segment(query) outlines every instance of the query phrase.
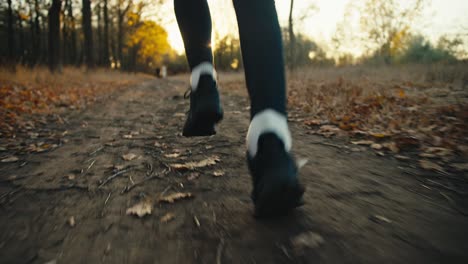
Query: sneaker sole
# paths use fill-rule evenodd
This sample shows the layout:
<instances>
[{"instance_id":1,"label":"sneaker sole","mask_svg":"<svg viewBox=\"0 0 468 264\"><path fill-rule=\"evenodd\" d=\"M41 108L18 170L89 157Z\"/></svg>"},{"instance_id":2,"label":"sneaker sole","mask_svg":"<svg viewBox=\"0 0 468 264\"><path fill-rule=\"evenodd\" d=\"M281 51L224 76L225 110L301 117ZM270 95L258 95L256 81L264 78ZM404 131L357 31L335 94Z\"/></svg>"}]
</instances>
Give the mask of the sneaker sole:
<instances>
[{"instance_id":1,"label":"sneaker sole","mask_svg":"<svg viewBox=\"0 0 468 264\"><path fill-rule=\"evenodd\" d=\"M216 134L215 125L223 119L223 115L222 111L205 111L197 113L192 119L192 123L197 125L189 128L184 128L182 135L187 137L200 136L208 136Z\"/></svg>"}]
</instances>

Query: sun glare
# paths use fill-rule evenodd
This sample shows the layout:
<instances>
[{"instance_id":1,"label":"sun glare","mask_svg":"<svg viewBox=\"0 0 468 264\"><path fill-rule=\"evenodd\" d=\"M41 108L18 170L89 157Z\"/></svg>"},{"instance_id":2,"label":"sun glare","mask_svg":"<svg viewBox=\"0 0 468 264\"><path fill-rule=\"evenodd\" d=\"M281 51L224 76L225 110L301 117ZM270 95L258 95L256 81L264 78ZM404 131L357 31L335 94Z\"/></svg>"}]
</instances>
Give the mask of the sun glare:
<instances>
[{"instance_id":1,"label":"sun glare","mask_svg":"<svg viewBox=\"0 0 468 264\"><path fill-rule=\"evenodd\" d=\"M350 0L305 0L301 1L295 1L294 13L294 17L304 19L298 19L295 23L295 31L311 38L326 50L331 48L331 41L336 30L338 24L342 19ZM463 14L463 10L468 10L468 1L458 0L432 0L432 4L423 18L427 23L415 25L415 29L423 33L433 40L447 32L451 33L462 25L468 23L468 19ZM238 37L236 17L231 0L208 0L212 19L213 27L212 45L216 48L216 40L228 35ZM184 53L184 48L183 41L180 34L175 17L171 1L169 1L171 6L167 8L168 13L171 17L170 22L164 26L168 32L170 44L177 53ZM275 0L280 25L285 28L288 24L288 20L290 0ZM354 47L347 51L355 55L359 55L363 51L358 47Z\"/></svg>"}]
</instances>

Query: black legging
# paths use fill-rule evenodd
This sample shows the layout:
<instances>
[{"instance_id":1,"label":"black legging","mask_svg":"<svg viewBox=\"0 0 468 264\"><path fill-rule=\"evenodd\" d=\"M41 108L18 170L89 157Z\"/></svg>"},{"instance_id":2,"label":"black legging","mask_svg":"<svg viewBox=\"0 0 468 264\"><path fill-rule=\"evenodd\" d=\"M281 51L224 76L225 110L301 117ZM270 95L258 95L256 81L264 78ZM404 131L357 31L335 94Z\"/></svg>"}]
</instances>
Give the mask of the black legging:
<instances>
[{"instance_id":1,"label":"black legging","mask_svg":"<svg viewBox=\"0 0 468 264\"><path fill-rule=\"evenodd\" d=\"M275 110L286 115L286 96L284 66L281 32L278 21L274 0L233 0L238 23L242 54L248 91L251 101L251 119L257 113L268 108ZM175 11L177 20L184 42L187 58L191 69L203 62L213 62L211 46L211 18L208 5L206 0L174 0Z\"/></svg>"}]
</instances>

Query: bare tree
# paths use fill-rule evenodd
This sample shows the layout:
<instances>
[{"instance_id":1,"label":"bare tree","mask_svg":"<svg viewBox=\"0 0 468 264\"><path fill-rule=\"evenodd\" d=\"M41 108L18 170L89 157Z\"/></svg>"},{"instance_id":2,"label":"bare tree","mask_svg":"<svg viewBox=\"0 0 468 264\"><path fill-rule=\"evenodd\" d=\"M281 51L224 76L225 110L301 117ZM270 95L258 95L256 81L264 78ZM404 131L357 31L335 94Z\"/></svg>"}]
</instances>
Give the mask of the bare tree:
<instances>
[{"instance_id":1,"label":"bare tree","mask_svg":"<svg viewBox=\"0 0 468 264\"><path fill-rule=\"evenodd\" d=\"M14 46L15 48L14 33L13 16L12 1L8 0L8 62L10 65L12 70L16 69L15 68L15 57Z\"/></svg>"},{"instance_id":2,"label":"bare tree","mask_svg":"<svg viewBox=\"0 0 468 264\"><path fill-rule=\"evenodd\" d=\"M103 46L103 50L104 66L108 66L109 64L109 26L108 7L108 0L104 0L104 4L103 8L104 8L103 12L104 20L104 33Z\"/></svg>"},{"instance_id":3,"label":"bare tree","mask_svg":"<svg viewBox=\"0 0 468 264\"><path fill-rule=\"evenodd\" d=\"M61 0L53 0L48 12L49 31L48 38L49 69L53 72L60 70L60 20Z\"/></svg>"},{"instance_id":4,"label":"bare tree","mask_svg":"<svg viewBox=\"0 0 468 264\"><path fill-rule=\"evenodd\" d=\"M89 0L82 0L82 21L84 37L84 44L83 48L84 50L85 62L88 68L92 68L95 66L93 53L94 55L93 44L92 30L91 17L91 1Z\"/></svg>"}]
</instances>

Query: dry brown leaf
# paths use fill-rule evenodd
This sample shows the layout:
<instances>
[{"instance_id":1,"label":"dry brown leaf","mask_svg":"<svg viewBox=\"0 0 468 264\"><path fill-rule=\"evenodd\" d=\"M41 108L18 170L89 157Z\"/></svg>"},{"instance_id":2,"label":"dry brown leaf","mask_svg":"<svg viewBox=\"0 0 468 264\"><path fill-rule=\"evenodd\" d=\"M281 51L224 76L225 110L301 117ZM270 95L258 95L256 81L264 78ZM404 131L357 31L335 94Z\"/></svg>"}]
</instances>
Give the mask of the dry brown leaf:
<instances>
[{"instance_id":1,"label":"dry brown leaf","mask_svg":"<svg viewBox=\"0 0 468 264\"><path fill-rule=\"evenodd\" d=\"M10 156L6 158L4 158L0 161L3 163L6 163L15 162L19 160L19 158L15 156Z\"/></svg>"},{"instance_id":2,"label":"dry brown leaf","mask_svg":"<svg viewBox=\"0 0 468 264\"><path fill-rule=\"evenodd\" d=\"M396 143L392 142L386 142L388 143L383 143L382 146L387 149L393 152L393 153L397 153L399 152L399 148L397 147Z\"/></svg>"},{"instance_id":3,"label":"dry brown leaf","mask_svg":"<svg viewBox=\"0 0 468 264\"><path fill-rule=\"evenodd\" d=\"M162 223L166 223L173 220L175 218L175 214L174 214L170 212L166 213L162 218L161 216L160 222Z\"/></svg>"},{"instance_id":4,"label":"dry brown leaf","mask_svg":"<svg viewBox=\"0 0 468 264\"><path fill-rule=\"evenodd\" d=\"M303 122L305 124L303 125L312 126L318 126L322 124L324 122L321 120L317 119L313 119L311 120L307 120Z\"/></svg>"},{"instance_id":5,"label":"dry brown leaf","mask_svg":"<svg viewBox=\"0 0 468 264\"><path fill-rule=\"evenodd\" d=\"M375 150L380 150L384 147L380 144L375 143L371 145L371 148Z\"/></svg>"},{"instance_id":6,"label":"dry brown leaf","mask_svg":"<svg viewBox=\"0 0 468 264\"><path fill-rule=\"evenodd\" d=\"M426 170L430 170L442 172L444 171L442 167L439 165L433 162L426 160L420 160L419 163L421 167L422 168Z\"/></svg>"},{"instance_id":7,"label":"dry brown leaf","mask_svg":"<svg viewBox=\"0 0 468 264\"><path fill-rule=\"evenodd\" d=\"M126 167L123 165L114 165L113 168L115 171L120 171L124 169Z\"/></svg>"},{"instance_id":8,"label":"dry brown leaf","mask_svg":"<svg viewBox=\"0 0 468 264\"><path fill-rule=\"evenodd\" d=\"M173 203L177 200L184 199L188 199L193 197L194 196L190 193L182 193L178 192L176 193L175 193L165 196L159 198L159 202Z\"/></svg>"},{"instance_id":9,"label":"dry brown leaf","mask_svg":"<svg viewBox=\"0 0 468 264\"><path fill-rule=\"evenodd\" d=\"M219 158L218 156L213 156L197 162L189 162L181 164L182 163L170 164L170 167L176 170L192 170L196 168L198 168L210 166L214 165L221 160Z\"/></svg>"},{"instance_id":10,"label":"dry brown leaf","mask_svg":"<svg viewBox=\"0 0 468 264\"><path fill-rule=\"evenodd\" d=\"M219 177L224 176L225 173L222 171L214 171L213 174L214 177Z\"/></svg>"},{"instance_id":11,"label":"dry brown leaf","mask_svg":"<svg viewBox=\"0 0 468 264\"><path fill-rule=\"evenodd\" d=\"M149 199L145 199L143 200L131 207L126 210L126 214L129 215L135 215L141 218L142 217L146 215L150 215L152 213L153 205L151 200Z\"/></svg>"},{"instance_id":12,"label":"dry brown leaf","mask_svg":"<svg viewBox=\"0 0 468 264\"><path fill-rule=\"evenodd\" d=\"M122 155L122 159L128 161L130 161L136 158L137 156L138 155L131 153L126 154Z\"/></svg>"}]
</instances>

